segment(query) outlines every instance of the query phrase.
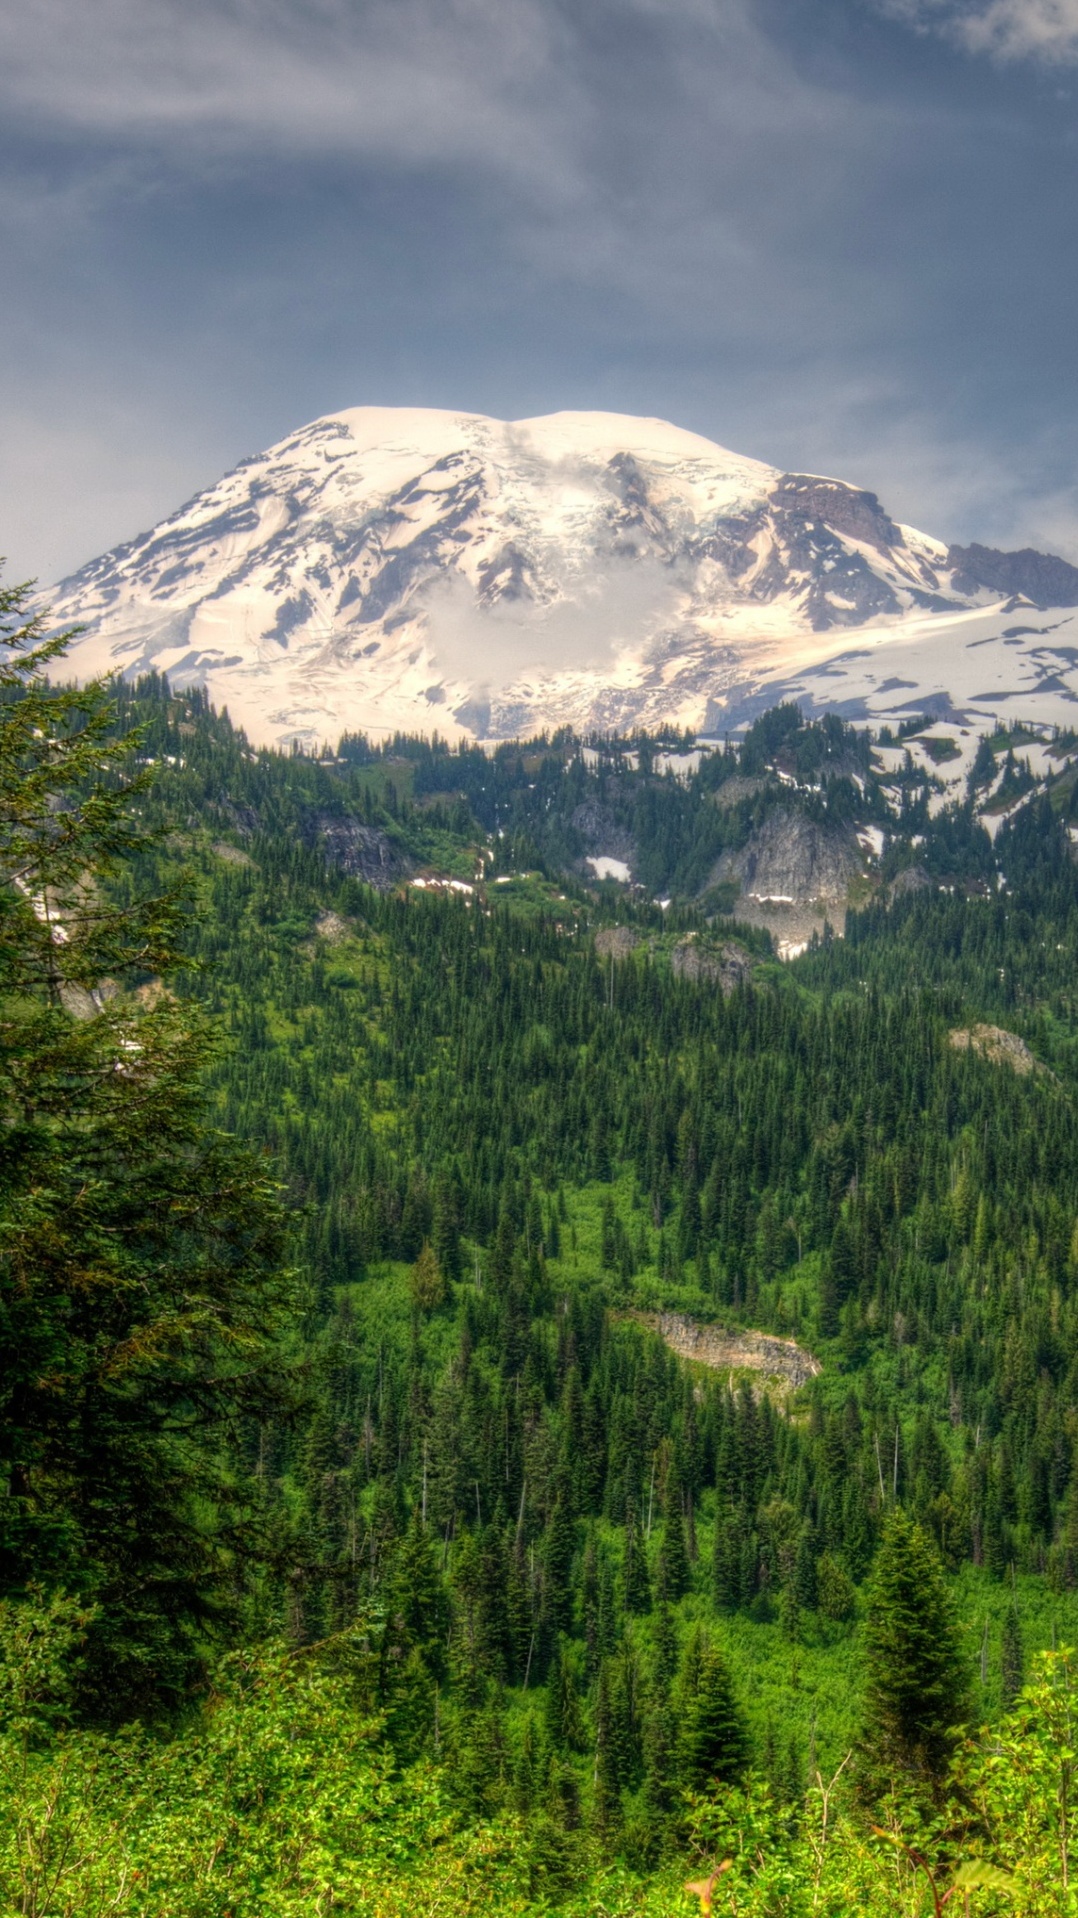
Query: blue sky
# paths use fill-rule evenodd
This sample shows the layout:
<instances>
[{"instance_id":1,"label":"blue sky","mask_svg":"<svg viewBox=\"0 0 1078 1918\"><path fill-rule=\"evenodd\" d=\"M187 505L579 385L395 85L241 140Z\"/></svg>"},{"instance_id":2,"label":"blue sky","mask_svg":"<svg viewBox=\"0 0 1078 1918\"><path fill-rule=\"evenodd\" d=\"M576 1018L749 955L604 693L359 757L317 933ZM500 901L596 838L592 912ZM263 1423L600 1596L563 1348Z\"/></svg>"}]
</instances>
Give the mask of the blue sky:
<instances>
[{"instance_id":1,"label":"blue sky","mask_svg":"<svg viewBox=\"0 0 1078 1918\"><path fill-rule=\"evenodd\" d=\"M893 513L945 538L1039 544L1078 557L1078 0L38 0L0 10L0 544L12 573L50 579L152 522L235 462L321 412L363 403L449 406L514 418L571 406L659 415L786 468L833 472L878 490Z\"/></svg>"}]
</instances>

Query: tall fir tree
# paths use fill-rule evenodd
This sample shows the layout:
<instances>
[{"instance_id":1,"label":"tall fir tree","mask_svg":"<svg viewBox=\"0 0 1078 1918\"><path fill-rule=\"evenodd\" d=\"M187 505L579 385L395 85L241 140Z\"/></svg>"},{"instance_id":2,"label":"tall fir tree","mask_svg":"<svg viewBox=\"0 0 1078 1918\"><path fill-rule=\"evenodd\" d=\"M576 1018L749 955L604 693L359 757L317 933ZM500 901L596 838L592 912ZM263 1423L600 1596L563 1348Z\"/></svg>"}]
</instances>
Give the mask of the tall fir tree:
<instances>
[{"instance_id":1,"label":"tall fir tree","mask_svg":"<svg viewBox=\"0 0 1078 1918\"><path fill-rule=\"evenodd\" d=\"M181 925L176 897L133 899L120 865L143 841L132 806L132 741L114 738L115 715L101 684L75 689L49 683L68 636L42 640L42 618L28 618L23 588L0 591L0 1343L0 1465L10 1489L0 1517L0 1592L13 1596L30 1584L77 1591L94 1611L84 1658L84 1707L106 1719L133 1709L152 1713L183 1694L265 1548L254 1482L229 1464L234 1431L280 1415L290 1397L280 1340L295 1294L284 1267L282 1211L265 1165L207 1124L200 1082L211 1040L203 1022L165 992L139 993L140 982L173 964Z\"/></svg>"},{"instance_id":2,"label":"tall fir tree","mask_svg":"<svg viewBox=\"0 0 1078 1918\"><path fill-rule=\"evenodd\" d=\"M902 1776L936 1789L943 1781L968 1707L969 1671L953 1606L936 1550L922 1529L899 1508L889 1516L873 1570L864 1638L865 1669L861 1742L861 1775L866 1788L873 1791Z\"/></svg>"},{"instance_id":3,"label":"tall fir tree","mask_svg":"<svg viewBox=\"0 0 1078 1918\"><path fill-rule=\"evenodd\" d=\"M736 1698L727 1663L715 1642L703 1637L687 1649L684 1674L675 1699L678 1724L677 1743L678 1769L683 1782L692 1789L702 1790L715 1782L730 1783L741 1777L748 1761L749 1743L746 1721Z\"/></svg>"},{"instance_id":4,"label":"tall fir tree","mask_svg":"<svg viewBox=\"0 0 1078 1918\"><path fill-rule=\"evenodd\" d=\"M1023 1686L1025 1660L1023 1638L1016 1605L1011 1605L1006 1613L1003 1624L1001 1642L1001 1698L1004 1709L1010 1709L1018 1698Z\"/></svg>"},{"instance_id":5,"label":"tall fir tree","mask_svg":"<svg viewBox=\"0 0 1078 1918\"><path fill-rule=\"evenodd\" d=\"M651 1608L651 1587L648 1572L645 1544L638 1527L635 1511L630 1507L626 1517L623 1571L623 1599L625 1611L631 1614L645 1613Z\"/></svg>"},{"instance_id":6,"label":"tall fir tree","mask_svg":"<svg viewBox=\"0 0 1078 1918\"><path fill-rule=\"evenodd\" d=\"M685 1525L679 1476L672 1463L668 1469L664 1500L664 1520L656 1570L656 1587L661 1600L674 1603L683 1596L689 1586L689 1563L685 1537Z\"/></svg>"}]
</instances>

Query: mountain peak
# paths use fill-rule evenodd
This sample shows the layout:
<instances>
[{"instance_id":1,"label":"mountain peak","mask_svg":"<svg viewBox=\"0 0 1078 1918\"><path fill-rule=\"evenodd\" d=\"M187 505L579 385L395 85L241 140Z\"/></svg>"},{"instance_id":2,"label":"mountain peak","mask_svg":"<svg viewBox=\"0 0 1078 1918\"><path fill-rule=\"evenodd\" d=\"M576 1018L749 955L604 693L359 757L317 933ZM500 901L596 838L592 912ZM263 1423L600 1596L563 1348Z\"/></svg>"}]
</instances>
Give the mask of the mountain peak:
<instances>
[{"instance_id":1,"label":"mountain peak","mask_svg":"<svg viewBox=\"0 0 1078 1918\"><path fill-rule=\"evenodd\" d=\"M670 723L701 730L801 673L800 697L825 704L840 633L847 661L920 634L937 637L1021 592L1037 603L1078 603L1078 570L1044 556L952 548L893 521L873 493L821 475L783 473L663 420L575 410L511 422L449 409L358 407L320 417L237 467L146 534L92 562L60 585L54 613L88 628L70 656L77 672L163 670L177 685L201 685L262 743L322 745L347 729L506 737L548 726L611 730Z\"/></svg>"}]
</instances>

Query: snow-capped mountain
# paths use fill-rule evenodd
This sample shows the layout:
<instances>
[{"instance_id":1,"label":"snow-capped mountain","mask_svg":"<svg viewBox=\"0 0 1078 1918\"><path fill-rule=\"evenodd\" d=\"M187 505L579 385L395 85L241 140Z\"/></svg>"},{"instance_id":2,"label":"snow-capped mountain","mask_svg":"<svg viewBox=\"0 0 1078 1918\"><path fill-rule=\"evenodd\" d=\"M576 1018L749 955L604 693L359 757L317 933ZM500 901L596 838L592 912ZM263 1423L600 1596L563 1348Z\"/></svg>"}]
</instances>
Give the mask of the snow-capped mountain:
<instances>
[{"instance_id":1,"label":"snow-capped mountain","mask_svg":"<svg viewBox=\"0 0 1078 1918\"><path fill-rule=\"evenodd\" d=\"M566 413L510 423L450 411L360 408L321 418L239 467L148 533L80 569L50 597L57 618L87 627L69 657L79 676L119 668L129 677L156 668L180 686L199 684L262 744L330 744L347 728L381 736L398 729L497 738L568 724L580 731L672 723L704 732L730 725L786 693L857 716L965 709L1052 720L1078 700L1078 616L1042 608L1078 606L1078 569L1045 556L952 548L890 519L874 495L829 478L783 473L662 421L601 413Z\"/></svg>"}]
</instances>

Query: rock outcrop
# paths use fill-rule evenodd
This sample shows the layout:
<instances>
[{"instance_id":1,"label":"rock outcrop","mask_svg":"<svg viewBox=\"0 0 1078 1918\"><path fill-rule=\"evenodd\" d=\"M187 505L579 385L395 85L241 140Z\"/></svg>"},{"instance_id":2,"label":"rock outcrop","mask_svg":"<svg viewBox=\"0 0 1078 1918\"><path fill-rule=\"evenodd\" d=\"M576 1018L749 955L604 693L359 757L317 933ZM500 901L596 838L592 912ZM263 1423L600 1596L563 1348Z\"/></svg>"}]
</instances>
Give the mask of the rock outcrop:
<instances>
[{"instance_id":1,"label":"rock outcrop","mask_svg":"<svg viewBox=\"0 0 1078 1918\"><path fill-rule=\"evenodd\" d=\"M349 923L333 910L324 910L316 920L314 930L316 936L329 945L338 944L348 937L351 929Z\"/></svg>"},{"instance_id":2,"label":"rock outcrop","mask_svg":"<svg viewBox=\"0 0 1078 1918\"><path fill-rule=\"evenodd\" d=\"M397 850L386 833L351 817L319 813L308 822L305 833L308 843L318 847L329 864L351 876L361 879L379 891L389 891L412 871L411 862Z\"/></svg>"},{"instance_id":3,"label":"rock outcrop","mask_svg":"<svg viewBox=\"0 0 1078 1918\"><path fill-rule=\"evenodd\" d=\"M975 1051L993 1064L1006 1064L1022 1076L1047 1070L1019 1036L993 1025L981 1023L968 1028L953 1029L949 1034L949 1043L954 1049Z\"/></svg>"},{"instance_id":4,"label":"rock outcrop","mask_svg":"<svg viewBox=\"0 0 1078 1918\"><path fill-rule=\"evenodd\" d=\"M640 944L640 935L630 928L622 926L601 928L595 935L594 943L596 955L602 958L611 958L618 962L627 957Z\"/></svg>"},{"instance_id":5,"label":"rock outcrop","mask_svg":"<svg viewBox=\"0 0 1078 1918\"><path fill-rule=\"evenodd\" d=\"M952 572L952 584L959 593L970 595L982 589L1011 596L1019 596L1040 607L1066 607L1078 605L1078 568L1061 558L1027 548L1008 552L974 543L967 547L951 546L946 561Z\"/></svg>"},{"instance_id":6,"label":"rock outcrop","mask_svg":"<svg viewBox=\"0 0 1078 1918\"><path fill-rule=\"evenodd\" d=\"M750 1370L783 1382L791 1388L799 1387L821 1372L821 1362L794 1341L755 1331L732 1331L718 1324L704 1325L685 1315L665 1312L634 1315L658 1332L666 1345L681 1357L717 1370Z\"/></svg>"},{"instance_id":7,"label":"rock outcrop","mask_svg":"<svg viewBox=\"0 0 1078 1918\"><path fill-rule=\"evenodd\" d=\"M864 857L853 832L819 823L798 812L781 807L770 814L740 849L723 852L713 870L708 883L713 886L735 880L745 898L755 902L802 906L844 904L851 881L863 872Z\"/></svg>"},{"instance_id":8,"label":"rock outcrop","mask_svg":"<svg viewBox=\"0 0 1078 1918\"><path fill-rule=\"evenodd\" d=\"M893 880L889 889L889 895L892 900L914 893L930 889L933 881L924 867L918 866L911 866L900 871Z\"/></svg>"},{"instance_id":9,"label":"rock outcrop","mask_svg":"<svg viewBox=\"0 0 1078 1918\"><path fill-rule=\"evenodd\" d=\"M577 806L570 816L570 825L579 834L585 849L585 856L580 869L586 871L589 861L596 859L612 860L622 865L631 873L637 856L637 849L630 833L619 825L611 809L596 800L588 800Z\"/></svg>"},{"instance_id":10,"label":"rock outcrop","mask_svg":"<svg viewBox=\"0 0 1078 1918\"><path fill-rule=\"evenodd\" d=\"M718 949L700 945L695 936L690 934L676 945L671 956L671 967L676 976L696 981L717 983L724 997L749 978L754 964L752 957L741 945L731 941L725 942Z\"/></svg>"},{"instance_id":11,"label":"rock outcrop","mask_svg":"<svg viewBox=\"0 0 1078 1918\"><path fill-rule=\"evenodd\" d=\"M746 798L754 797L768 789L774 782L765 777L736 774L723 782L714 792L714 804L721 810L730 810Z\"/></svg>"}]
</instances>

